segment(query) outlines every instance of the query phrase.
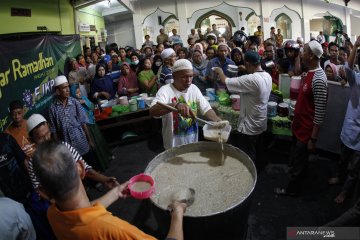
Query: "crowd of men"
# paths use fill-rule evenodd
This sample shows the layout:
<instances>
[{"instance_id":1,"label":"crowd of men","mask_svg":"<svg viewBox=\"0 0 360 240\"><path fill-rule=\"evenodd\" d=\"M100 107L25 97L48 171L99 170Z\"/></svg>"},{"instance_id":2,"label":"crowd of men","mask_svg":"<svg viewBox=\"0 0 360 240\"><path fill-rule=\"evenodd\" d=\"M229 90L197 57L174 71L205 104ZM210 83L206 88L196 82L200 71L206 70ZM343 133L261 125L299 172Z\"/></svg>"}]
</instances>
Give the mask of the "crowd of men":
<instances>
[{"instance_id":1,"label":"crowd of men","mask_svg":"<svg viewBox=\"0 0 360 240\"><path fill-rule=\"evenodd\" d=\"M288 186L274 189L276 195L298 196L301 192L306 174L309 154L315 150L318 134L325 117L327 98L327 81L336 81L343 85L349 84L351 93L341 134L342 148L341 156L343 169L339 167L339 174L329 179L329 183L343 182L344 188L334 201L341 203L359 186L360 146L359 136L360 128L360 74L357 66L359 57L360 37L353 45L346 33L341 36L344 40L343 46L326 42L321 31L317 38L305 43L301 37L284 42L279 28L276 35L274 26L270 30L270 38L265 39L261 26L249 37L242 28L232 34L229 26L222 35L214 23L205 34L192 28L187 40L188 47L184 47L183 41L174 28L170 37L161 29L154 45L147 34L142 50L131 47L118 48L117 44L110 44L106 50L85 48L84 54L70 60L62 75L55 78L54 98L46 115L34 114L24 120L25 110L21 101L15 100L8 105L12 122L4 133L0 134L1 157L0 162L0 188L7 197L24 204L25 209L8 200L0 204L12 205L26 226L22 228L11 226L13 236L18 233L28 239L35 239L34 226L39 238L52 239L94 239L105 237L131 239L154 239L125 221L111 215L105 208L118 199L128 197L127 182L119 184L115 177L104 176L91 166L99 161L95 142L98 136L92 132L96 125L93 114L94 105L104 99L108 100L122 96L132 97L142 92L155 96L150 108L150 115L162 118L162 134L165 149L198 141L198 125L194 118L200 114L209 120L216 122L222 121L204 97L207 87L241 95L240 115L236 131L236 146L244 150L257 165L256 148L260 135L267 129L267 104L272 90L277 88L280 74L302 75L302 83L296 106L292 127L293 136ZM187 205L176 201L171 204L171 223L167 239L183 239L182 218ZM349 211L329 225L334 226L338 225L347 226L359 222L360 206L359 200ZM110 189L103 197L89 201L83 179L88 179L92 185L100 184ZM5 226L13 223L0 222L0 229L10 229ZM239 70L235 72L229 70L229 65L236 65Z\"/></svg>"}]
</instances>

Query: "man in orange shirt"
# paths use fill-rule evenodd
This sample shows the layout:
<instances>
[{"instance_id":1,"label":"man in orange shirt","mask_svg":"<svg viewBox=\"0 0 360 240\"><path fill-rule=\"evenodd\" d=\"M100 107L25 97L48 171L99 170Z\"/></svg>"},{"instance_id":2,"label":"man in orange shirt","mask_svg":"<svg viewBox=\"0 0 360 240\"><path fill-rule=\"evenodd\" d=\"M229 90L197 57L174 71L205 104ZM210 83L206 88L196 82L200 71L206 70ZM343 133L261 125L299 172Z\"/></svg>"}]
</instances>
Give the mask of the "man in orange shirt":
<instances>
[{"instance_id":1,"label":"man in orange shirt","mask_svg":"<svg viewBox=\"0 0 360 240\"><path fill-rule=\"evenodd\" d=\"M28 157L29 151L30 150L32 150L31 147L27 130L27 122L24 118L24 113L23 104L22 102L18 100L14 100L9 104L9 108L10 116L12 121L11 123L4 132L7 133L12 136L20 147L26 154Z\"/></svg>"},{"instance_id":2,"label":"man in orange shirt","mask_svg":"<svg viewBox=\"0 0 360 240\"><path fill-rule=\"evenodd\" d=\"M75 162L71 153L67 147L59 142L50 140L38 145L35 153L33 157L33 164L35 173L39 179L42 186L40 190L45 192L47 196L53 199L53 204L49 207L47 215L51 226L55 234L58 239L102 239L143 240L155 238L146 234L134 226L114 216L105 209L118 199L128 197L127 182L112 189L108 193L91 203L88 198L81 180L85 175L84 166L81 161ZM174 202L170 207L172 208L170 228L167 239L183 240L183 217L186 207L185 203Z\"/></svg>"}]
</instances>

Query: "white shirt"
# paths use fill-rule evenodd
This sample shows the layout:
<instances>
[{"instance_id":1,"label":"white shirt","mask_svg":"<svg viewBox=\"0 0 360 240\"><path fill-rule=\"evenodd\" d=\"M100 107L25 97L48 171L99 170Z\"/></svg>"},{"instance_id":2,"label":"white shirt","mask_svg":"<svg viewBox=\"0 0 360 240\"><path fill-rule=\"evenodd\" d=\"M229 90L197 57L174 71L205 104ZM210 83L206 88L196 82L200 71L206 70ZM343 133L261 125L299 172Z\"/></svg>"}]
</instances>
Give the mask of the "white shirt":
<instances>
[{"instance_id":1,"label":"white shirt","mask_svg":"<svg viewBox=\"0 0 360 240\"><path fill-rule=\"evenodd\" d=\"M198 126L196 122L191 118L184 118L176 112L170 112L162 117L162 132L164 148L167 149L181 145L197 142L198 140ZM202 115L206 115L204 114L211 109L211 107L207 100L204 98L197 86L193 84L185 91L181 92L176 89L173 84L167 84L162 87L158 91L155 98L152 102L151 107L155 105L158 101L167 104L178 102L187 104L196 115L199 109Z\"/></svg>"},{"instance_id":2,"label":"white shirt","mask_svg":"<svg viewBox=\"0 0 360 240\"><path fill-rule=\"evenodd\" d=\"M225 81L227 87L230 92L240 94L240 113L238 125L238 132L249 135L257 135L261 133L266 130L267 126L267 106L272 86L272 78L267 72L263 71L264 72L256 72L252 74L244 75L240 77L231 78L227 78Z\"/></svg>"}]
</instances>

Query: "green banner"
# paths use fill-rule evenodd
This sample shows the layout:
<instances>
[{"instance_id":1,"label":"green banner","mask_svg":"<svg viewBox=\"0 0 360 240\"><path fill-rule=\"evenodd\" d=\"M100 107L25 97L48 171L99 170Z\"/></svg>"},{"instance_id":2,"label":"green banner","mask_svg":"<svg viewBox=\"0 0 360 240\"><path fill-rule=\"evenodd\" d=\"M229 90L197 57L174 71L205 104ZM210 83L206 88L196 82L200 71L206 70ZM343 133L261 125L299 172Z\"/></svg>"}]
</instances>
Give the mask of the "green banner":
<instances>
[{"instance_id":1,"label":"green banner","mask_svg":"<svg viewBox=\"0 0 360 240\"><path fill-rule=\"evenodd\" d=\"M26 117L33 113L42 113L51 102L53 93L54 77L64 74L65 60L69 57L74 57L81 53L80 39L79 35L60 36L48 35L22 40L0 41L0 102L1 106L0 111L0 128L2 132L10 122L8 107L9 103L14 100L23 100L25 107Z\"/></svg>"}]
</instances>

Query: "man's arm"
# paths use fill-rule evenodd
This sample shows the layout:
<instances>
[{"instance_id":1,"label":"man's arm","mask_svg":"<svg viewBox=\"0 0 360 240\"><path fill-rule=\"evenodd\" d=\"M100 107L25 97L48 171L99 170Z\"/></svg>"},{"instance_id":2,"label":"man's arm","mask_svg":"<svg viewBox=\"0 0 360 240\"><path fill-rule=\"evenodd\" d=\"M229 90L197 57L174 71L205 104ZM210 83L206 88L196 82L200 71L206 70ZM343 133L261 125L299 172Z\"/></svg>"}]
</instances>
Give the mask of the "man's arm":
<instances>
[{"instance_id":1,"label":"man's arm","mask_svg":"<svg viewBox=\"0 0 360 240\"><path fill-rule=\"evenodd\" d=\"M171 217L171 221L169 231L166 240L182 240L184 239L183 232L183 216L186 208L186 204L177 202L175 202L170 205L170 207L172 210Z\"/></svg>"},{"instance_id":2,"label":"man's arm","mask_svg":"<svg viewBox=\"0 0 360 240\"><path fill-rule=\"evenodd\" d=\"M156 104L152 106L149 111L150 111L150 115L153 117L160 117L171 112L171 110L164 107L158 104ZM170 105L168 106L175 107L176 105L176 103L167 104ZM166 104L165 102L164 104Z\"/></svg>"},{"instance_id":3,"label":"man's arm","mask_svg":"<svg viewBox=\"0 0 360 240\"><path fill-rule=\"evenodd\" d=\"M301 70L301 63L300 54L299 52L295 59L295 61L294 72L295 76L299 76L301 73L302 68Z\"/></svg>"},{"instance_id":4,"label":"man's arm","mask_svg":"<svg viewBox=\"0 0 360 240\"><path fill-rule=\"evenodd\" d=\"M129 192L127 191L127 187L129 182L128 181L112 189L106 193L106 194L99 198L95 200L91 201L91 204L98 202L106 208L120 198L124 199L128 197L129 196Z\"/></svg>"},{"instance_id":5,"label":"man's arm","mask_svg":"<svg viewBox=\"0 0 360 240\"><path fill-rule=\"evenodd\" d=\"M357 50L360 45L360 36L359 36L356 41L352 50L349 57L348 58L348 64L350 69L353 70L355 59L357 52Z\"/></svg>"},{"instance_id":6,"label":"man's arm","mask_svg":"<svg viewBox=\"0 0 360 240\"><path fill-rule=\"evenodd\" d=\"M94 149L95 147L95 145L88 129L87 125L85 124L83 124L82 127L85 133L87 139L91 148Z\"/></svg>"},{"instance_id":7,"label":"man's arm","mask_svg":"<svg viewBox=\"0 0 360 240\"><path fill-rule=\"evenodd\" d=\"M119 184L116 179L115 177L108 177L104 175L99 173L92 169L89 169L86 173L85 177L93 180L97 182L100 182L107 186L109 188L113 188Z\"/></svg>"},{"instance_id":8,"label":"man's arm","mask_svg":"<svg viewBox=\"0 0 360 240\"><path fill-rule=\"evenodd\" d=\"M209 120L216 122L221 121L222 119L218 117L213 109L211 109L207 111L204 116Z\"/></svg>"}]
</instances>

